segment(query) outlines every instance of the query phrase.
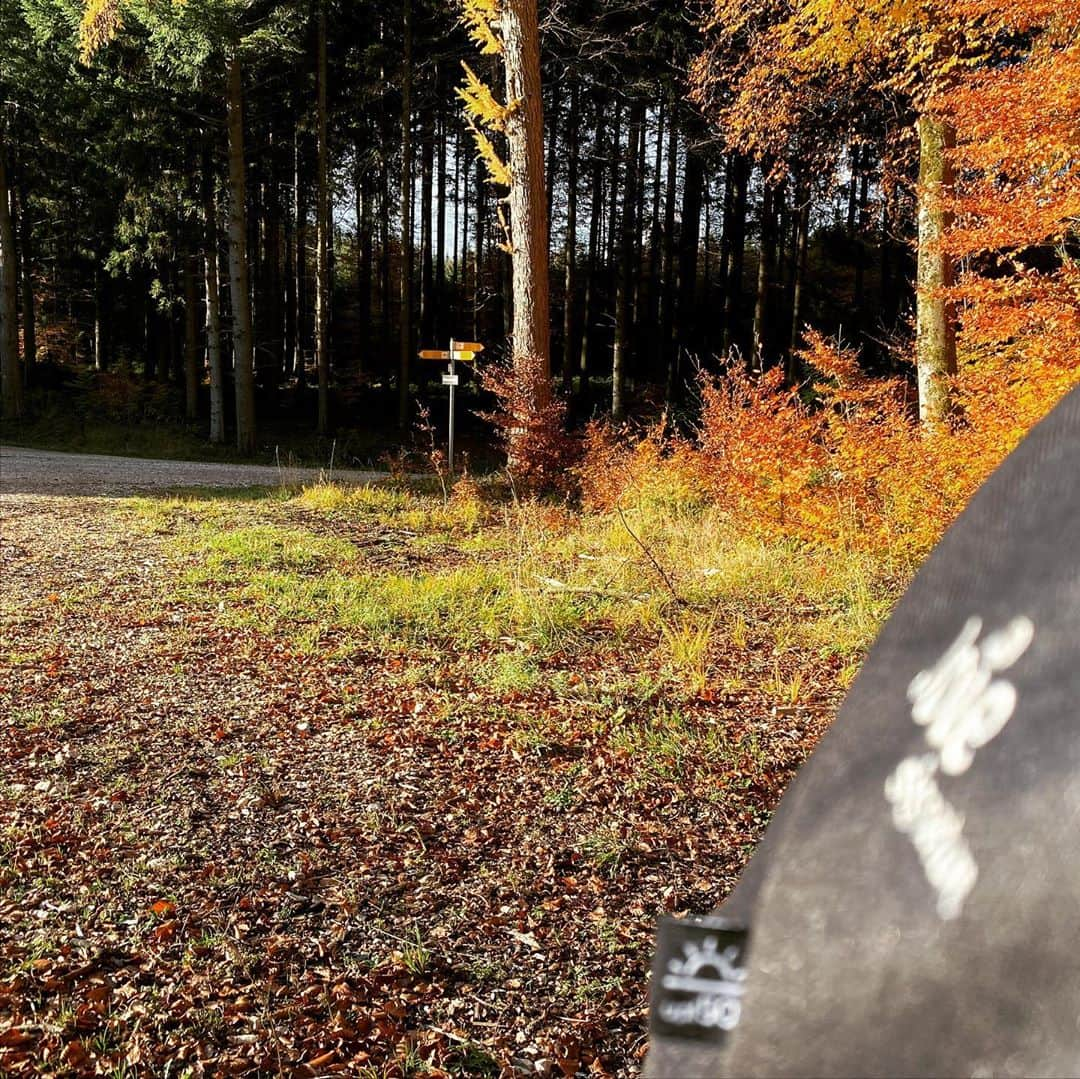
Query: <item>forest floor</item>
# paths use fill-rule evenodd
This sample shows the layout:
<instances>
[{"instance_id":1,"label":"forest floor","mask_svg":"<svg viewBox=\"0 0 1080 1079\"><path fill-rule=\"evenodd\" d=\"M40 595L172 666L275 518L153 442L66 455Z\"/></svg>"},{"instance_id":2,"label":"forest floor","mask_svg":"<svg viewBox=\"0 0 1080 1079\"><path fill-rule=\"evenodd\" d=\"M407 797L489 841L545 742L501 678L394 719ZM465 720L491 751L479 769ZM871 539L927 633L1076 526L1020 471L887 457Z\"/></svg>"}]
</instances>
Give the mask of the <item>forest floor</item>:
<instances>
[{"instance_id":1,"label":"forest floor","mask_svg":"<svg viewBox=\"0 0 1080 1079\"><path fill-rule=\"evenodd\" d=\"M0 1067L2 1075L634 1075L646 1048L647 973L658 915L713 909L730 889L786 784L827 725L901 581L871 563L738 538L717 514L641 506L626 519L583 518L565 508L488 500L472 489L449 500L396 487L320 487L99 496L5 491L0 500ZM667 567L673 594L652 563Z\"/></svg>"}]
</instances>

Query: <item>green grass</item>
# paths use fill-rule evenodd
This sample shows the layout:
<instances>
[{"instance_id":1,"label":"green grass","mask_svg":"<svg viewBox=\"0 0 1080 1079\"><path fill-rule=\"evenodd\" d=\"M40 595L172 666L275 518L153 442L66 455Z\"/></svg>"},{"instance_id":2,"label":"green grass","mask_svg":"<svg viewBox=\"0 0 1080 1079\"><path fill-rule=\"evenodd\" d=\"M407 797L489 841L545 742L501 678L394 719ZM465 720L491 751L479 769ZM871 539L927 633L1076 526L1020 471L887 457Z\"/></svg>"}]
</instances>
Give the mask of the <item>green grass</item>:
<instances>
[{"instance_id":1,"label":"green grass","mask_svg":"<svg viewBox=\"0 0 1080 1079\"><path fill-rule=\"evenodd\" d=\"M603 646L651 650L654 658L637 691L652 694L665 679L693 697L711 686L738 688L746 657L760 650L773 657L803 652L856 665L894 600L896 576L864 555L819 551L787 541L769 542L742 534L737 524L715 509L659 503L627 510L625 523L617 516L577 515L561 507L499 501L491 490L449 498L395 486L343 487L324 484L297 491L275 489L220 496L203 493L137 500L130 507L131 520L148 530L168 534L178 563L176 597L217 606L223 621L285 635L303 648L321 648L330 636L339 648L372 645L430 655L484 648L485 658L471 665L474 679L502 694L529 693L548 680L559 695L582 696L585 679L572 683L565 670L545 677L544 658ZM774 677L768 693L791 704L799 702L802 677L768 666L755 683ZM631 527L667 575L665 582L630 533ZM612 698L602 678L590 692L599 701Z\"/></svg>"}]
</instances>

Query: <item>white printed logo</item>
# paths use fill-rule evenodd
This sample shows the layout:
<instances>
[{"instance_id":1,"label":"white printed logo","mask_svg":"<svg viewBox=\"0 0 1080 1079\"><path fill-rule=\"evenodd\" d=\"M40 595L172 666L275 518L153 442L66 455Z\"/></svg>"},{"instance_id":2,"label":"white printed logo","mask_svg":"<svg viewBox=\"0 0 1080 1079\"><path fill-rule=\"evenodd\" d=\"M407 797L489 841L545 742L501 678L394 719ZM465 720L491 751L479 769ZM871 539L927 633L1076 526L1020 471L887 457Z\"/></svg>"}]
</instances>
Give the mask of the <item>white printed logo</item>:
<instances>
[{"instance_id":1,"label":"white printed logo","mask_svg":"<svg viewBox=\"0 0 1080 1079\"><path fill-rule=\"evenodd\" d=\"M732 945L719 952L717 937L709 936L699 945L692 941L683 946L685 959L669 959L661 984L667 990L694 994L693 999L682 1001L664 999L659 1006L660 1017L671 1024L681 1026L690 1024L730 1031L737 1025L741 1014L741 998L744 992L745 968L738 966L739 948ZM716 972L713 976L701 976L706 971Z\"/></svg>"},{"instance_id":2,"label":"white printed logo","mask_svg":"<svg viewBox=\"0 0 1080 1079\"><path fill-rule=\"evenodd\" d=\"M958 916L979 872L963 833L964 818L943 797L937 783L936 772L959 777L971 767L976 751L1000 733L1015 711L1018 696L1014 685L996 675L1012 666L1028 648L1034 638L1034 624L1022 616L978 642L983 620L971 617L956 640L932 668L919 672L909 685L907 696L912 704L912 719L925 728L925 740L934 752L903 759L885 782L884 793L891 806L894 826L912 839L928 881L938 894L937 912L944 921Z\"/></svg>"}]
</instances>

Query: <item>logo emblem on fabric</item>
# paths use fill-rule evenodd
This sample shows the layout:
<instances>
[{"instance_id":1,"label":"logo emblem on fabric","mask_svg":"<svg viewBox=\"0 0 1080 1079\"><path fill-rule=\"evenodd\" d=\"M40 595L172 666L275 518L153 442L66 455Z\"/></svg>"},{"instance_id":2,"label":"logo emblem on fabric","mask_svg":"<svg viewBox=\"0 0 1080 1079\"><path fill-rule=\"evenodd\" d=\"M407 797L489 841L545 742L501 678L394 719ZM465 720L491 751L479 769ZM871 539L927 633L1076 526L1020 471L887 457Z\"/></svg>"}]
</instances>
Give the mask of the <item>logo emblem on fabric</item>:
<instances>
[{"instance_id":1,"label":"logo emblem on fabric","mask_svg":"<svg viewBox=\"0 0 1080 1079\"><path fill-rule=\"evenodd\" d=\"M884 794L892 808L893 826L911 839L927 879L937 894L936 911L944 921L958 917L978 877L978 867L963 834L964 819L942 795L937 776L960 777L971 768L977 751L999 734L1011 718L1017 705L1017 691L1011 682L998 676L1021 657L1034 639L1034 626L1030 619L1021 616L979 640L983 625L981 618L971 617L957 638L935 665L915 675L907 691L913 720L922 727L929 752L904 758L884 783Z\"/></svg>"},{"instance_id":2,"label":"logo emblem on fabric","mask_svg":"<svg viewBox=\"0 0 1080 1079\"><path fill-rule=\"evenodd\" d=\"M653 1031L661 1034L720 1042L739 1022L746 976L745 963L747 931L721 917L681 919L664 918L660 923L658 949L653 971L651 1025Z\"/></svg>"}]
</instances>

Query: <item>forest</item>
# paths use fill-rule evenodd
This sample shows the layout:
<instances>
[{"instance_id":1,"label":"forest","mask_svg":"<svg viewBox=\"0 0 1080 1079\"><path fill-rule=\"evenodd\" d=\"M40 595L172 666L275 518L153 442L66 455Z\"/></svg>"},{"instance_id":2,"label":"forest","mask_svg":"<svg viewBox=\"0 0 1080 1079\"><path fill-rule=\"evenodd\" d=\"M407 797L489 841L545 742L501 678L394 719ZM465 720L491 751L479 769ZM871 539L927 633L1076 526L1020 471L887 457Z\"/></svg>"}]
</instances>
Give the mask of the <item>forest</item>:
<instances>
[{"instance_id":1,"label":"forest","mask_svg":"<svg viewBox=\"0 0 1080 1079\"><path fill-rule=\"evenodd\" d=\"M659 919L714 912L731 893L791 781L828 729L898 599L988 475L1080 380L1080 2L1069 0L1 0L0 38L0 1074L16 1076L638 1076L649 1049L648 984ZM935 604L976 684L1015 661L998 627L970 619L951 600ZM998 749L976 705L979 773ZM905 838L905 888L925 885Z\"/></svg>"},{"instance_id":2,"label":"forest","mask_svg":"<svg viewBox=\"0 0 1080 1079\"><path fill-rule=\"evenodd\" d=\"M134 3L21 0L4 8L2 187L4 408L8 421L78 408L128 424L185 424L194 436L253 455L303 434L352 433L357 461L409 442L419 409L441 403L438 368L415 357L452 339L483 342L488 371L513 358L515 228L502 159L517 105L507 111L502 46L489 27L498 5L319 3ZM541 379L554 385L570 430L600 416L693 424L701 406L697 380L743 366L750 374L781 368L785 387L809 386L813 341L856 355L861 373L909 381L923 421L946 419L959 365L1023 388L1036 382L1030 361L1067 369L1075 359L1076 83L1075 10L1034 0L1003 5L975 1L914 14L892 0L766 6L730 3L557 3L538 17L539 98L528 103L543 151L530 165L542 219L525 223L539 250L521 294L542 299ZM478 428L476 453L490 462L491 428Z\"/></svg>"}]
</instances>

